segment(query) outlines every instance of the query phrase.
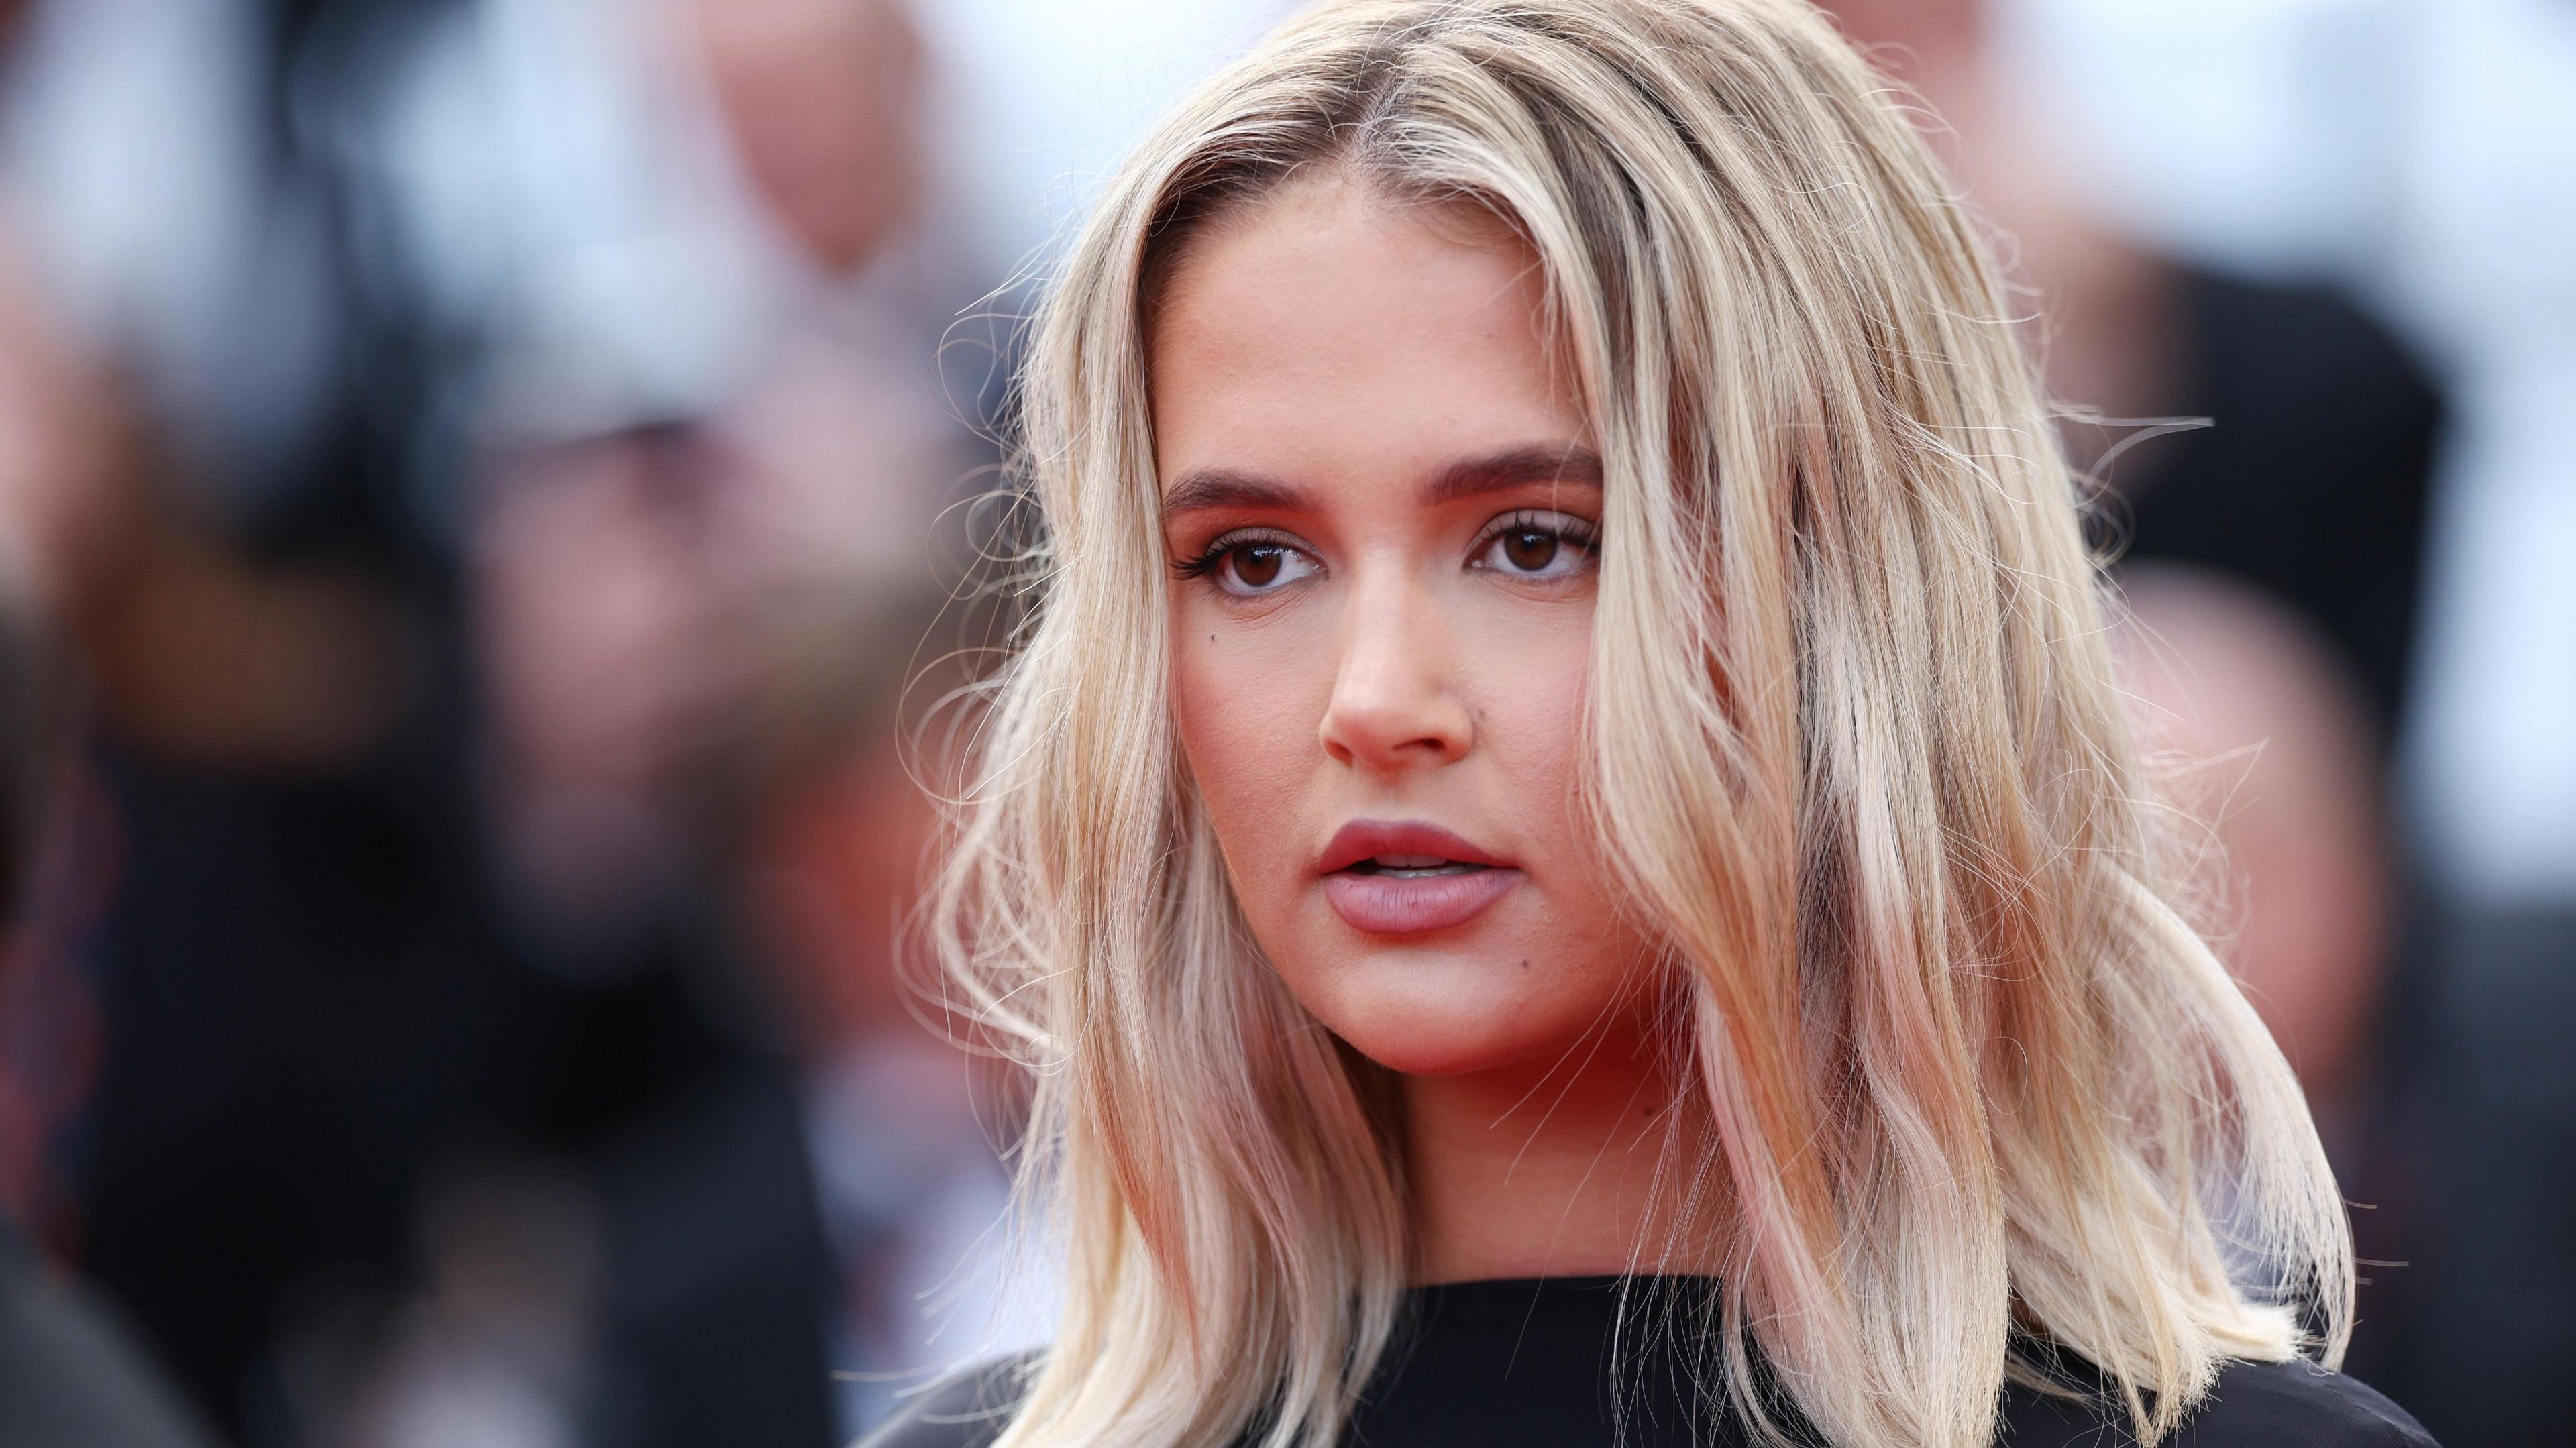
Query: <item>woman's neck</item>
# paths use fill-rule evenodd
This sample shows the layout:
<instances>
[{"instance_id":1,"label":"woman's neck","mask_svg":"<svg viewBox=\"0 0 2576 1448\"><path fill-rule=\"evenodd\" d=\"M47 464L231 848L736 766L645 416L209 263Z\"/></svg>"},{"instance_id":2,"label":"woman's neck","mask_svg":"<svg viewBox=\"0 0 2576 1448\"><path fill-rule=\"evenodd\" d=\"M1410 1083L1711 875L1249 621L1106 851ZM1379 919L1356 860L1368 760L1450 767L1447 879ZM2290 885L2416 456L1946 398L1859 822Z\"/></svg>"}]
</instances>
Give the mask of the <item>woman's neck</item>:
<instances>
[{"instance_id":1,"label":"woman's neck","mask_svg":"<svg viewBox=\"0 0 2576 1448\"><path fill-rule=\"evenodd\" d=\"M1686 1146L1684 1158L1666 1164L1668 1107L1677 1099L1674 1082L1653 1042L1641 1031L1622 1038L1592 1039L1558 1062L1448 1076L1413 1075L1401 1078L1418 1281L1428 1283L1627 1272L1714 1272L1716 1264L1675 1245L1670 1212L1654 1190L1660 1163L1667 1183L1705 1170Z\"/></svg>"}]
</instances>

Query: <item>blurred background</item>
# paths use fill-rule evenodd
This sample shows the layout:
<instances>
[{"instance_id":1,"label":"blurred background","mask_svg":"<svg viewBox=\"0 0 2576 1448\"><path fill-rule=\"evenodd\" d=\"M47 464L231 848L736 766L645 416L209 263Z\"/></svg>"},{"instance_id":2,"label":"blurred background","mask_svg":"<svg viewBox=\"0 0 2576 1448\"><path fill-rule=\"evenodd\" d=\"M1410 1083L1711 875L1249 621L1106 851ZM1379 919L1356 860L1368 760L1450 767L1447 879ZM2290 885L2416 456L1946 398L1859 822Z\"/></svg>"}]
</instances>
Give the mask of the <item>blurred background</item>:
<instances>
[{"instance_id":1,"label":"blurred background","mask_svg":"<svg viewBox=\"0 0 2576 1448\"><path fill-rule=\"evenodd\" d=\"M1044 1337L1044 1272L1009 1272L1001 1160L1013 1085L937 1040L897 982L898 940L931 822L903 766L904 683L976 635L944 594L966 572L1026 283L1144 124L1289 7L1255 0L0 0L0 1357L0 1443L826 1447L866 1429L928 1371ZM1939 115L1934 140L2010 255L2132 608L2122 647L2142 715L2229 866L2215 901L2228 950L2312 1092L2370 1260L2352 1363L2456 1448L2557 1442L2576 1412L2576 813L2576 97L2576 5L2566 0L1853 0L1833 8Z\"/></svg>"}]
</instances>

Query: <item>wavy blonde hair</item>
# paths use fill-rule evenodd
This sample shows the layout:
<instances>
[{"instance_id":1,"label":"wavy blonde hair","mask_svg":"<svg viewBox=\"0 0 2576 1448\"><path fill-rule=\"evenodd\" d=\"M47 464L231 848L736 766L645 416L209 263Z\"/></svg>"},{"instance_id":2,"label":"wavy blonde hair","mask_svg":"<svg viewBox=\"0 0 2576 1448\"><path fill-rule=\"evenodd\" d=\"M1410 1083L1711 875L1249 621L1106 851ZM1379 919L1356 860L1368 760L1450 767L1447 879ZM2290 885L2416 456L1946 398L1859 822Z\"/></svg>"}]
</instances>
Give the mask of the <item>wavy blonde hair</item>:
<instances>
[{"instance_id":1,"label":"wavy blonde hair","mask_svg":"<svg viewBox=\"0 0 2576 1448\"><path fill-rule=\"evenodd\" d=\"M1197 92L1114 179L1039 316L1023 392L1026 487L1043 522L1025 624L978 717L978 754L931 911L958 1003L1022 1050L1036 1081L1023 1184L1054 1206L1067 1280L1061 1327L1002 1445L1330 1444L1391 1341L1410 1254L1390 1078L1328 1037L1262 962L1239 913L1172 729L1143 319L1155 279L1194 232L1305 168L1340 165L1389 196L1479 207L1515 230L1543 269L1556 336L1583 386L1607 470L1584 791L1606 857L1672 963L1675 1038L1691 1093L1661 1178L1685 1227L1724 1256L1720 1314L1659 1327L1690 1334L1759 1431L1777 1440L1802 1418L1843 1448L1983 1448L2007 1377L2046 1378L2049 1346L2091 1361L2149 1442L2170 1431L2230 1358L2340 1357L2353 1289L2348 1225L2297 1083L2233 981L2187 918L2111 673L2103 583L2080 535L2078 493L1986 249L1888 84L1800 0L1350 0L1303 14Z\"/></svg>"}]
</instances>

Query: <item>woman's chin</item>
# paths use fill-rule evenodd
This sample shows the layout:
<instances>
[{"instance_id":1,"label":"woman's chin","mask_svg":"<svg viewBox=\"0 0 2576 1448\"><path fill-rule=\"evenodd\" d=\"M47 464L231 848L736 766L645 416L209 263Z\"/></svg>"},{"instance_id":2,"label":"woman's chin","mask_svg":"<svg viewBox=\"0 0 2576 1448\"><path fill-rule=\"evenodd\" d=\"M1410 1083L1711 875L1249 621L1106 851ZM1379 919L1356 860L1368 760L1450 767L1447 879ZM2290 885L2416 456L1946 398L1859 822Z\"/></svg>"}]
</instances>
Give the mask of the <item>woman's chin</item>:
<instances>
[{"instance_id":1,"label":"woman's chin","mask_svg":"<svg viewBox=\"0 0 2576 1448\"><path fill-rule=\"evenodd\" d=\"M1554 1001L1520 987L1518 958L1489 961L1450 959L1434 962L1412 954L1399 962L1349 962L1318 1015L1336 1035L1380 1066L1406 1075L1455 1076L1556 1059L1580 1043L1588 1026L1601 1020L1602 1001Z\"/></svg>"},{"instance_id":2,"label":"woman's chin","mask_svg":"<svg viewBox=\"0 0 2576 1448\"><path fill-rule=\"evenodd\" d=\"M1454 928L1406 935L1373 934L1353 928L1318 888L1272 917L1254 912L1254 932L1284 984L1310 1014L1353 1048L1385 1068L1408 1075L1449 1076L1549 1063L1586 1044L1634 991L1643 945L1614 928L1591 931L1570 928L1546 898L1511 870L1510 888Z\"/></svg>"}]
</instances>

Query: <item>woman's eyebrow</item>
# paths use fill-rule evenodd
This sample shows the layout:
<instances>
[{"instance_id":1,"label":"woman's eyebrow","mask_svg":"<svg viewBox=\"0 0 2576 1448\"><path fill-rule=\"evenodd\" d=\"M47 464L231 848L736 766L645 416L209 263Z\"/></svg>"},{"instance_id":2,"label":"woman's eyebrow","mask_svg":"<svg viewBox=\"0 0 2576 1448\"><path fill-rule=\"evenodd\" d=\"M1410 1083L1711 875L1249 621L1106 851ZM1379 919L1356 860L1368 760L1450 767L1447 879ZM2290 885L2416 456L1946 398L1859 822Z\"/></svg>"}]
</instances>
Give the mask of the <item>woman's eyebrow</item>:
<instances>
[{"instance_id":1,"label":"woman's eyebrow","mask_svg":"<svg viewBox=\"0 0 2576 1448\"><path fill-rule=\"evenodd\" d=\"M1205 468L1187 473L1163 495L1160 512L1165 519L1192 512L1221 509L1253 509L1273 511L1310 512L1314 509L1308 495L1292 485L1273 478L1219 468Z\"/></svg>"},{"instance_id":2,"label":"woman's eyebrow","mask_svg":"<svg viewBox=\"0 0 2576 1448\"><path fill-rule=\"evenodd\" d=\"M1434 476L1423 491L1426 506L1438 506L1469 497L1537 483L1569 484L1597 489L1602 486L1602 463L1592 450L1576 443L1526 445L1451 463Z\"/></svg>"},{"instance_id":3,"label":"woman's eyebrow","mask_svg":"<svg viewBox=\"0 0 2576 1448\"><path fill-rule=\"evenodd\" d=\"M1437 507L1465 498L1537 483L1557 483L1598 489L1602 483L1602 465L1596 453L1577 443L1519 445L1494 453L1455 461L1442 468L1424 488L1424 504ZM1230 509L1298 512L1316 511L1308 493L1278 478L1212 466L1187 472L1163 496L1159 512L1166 519L1193 512Z\"/></svg>"}]
</instances>

